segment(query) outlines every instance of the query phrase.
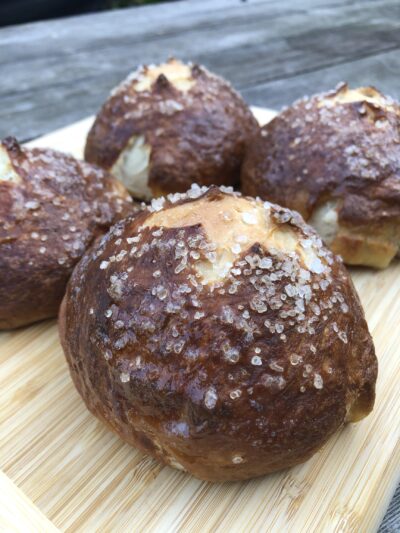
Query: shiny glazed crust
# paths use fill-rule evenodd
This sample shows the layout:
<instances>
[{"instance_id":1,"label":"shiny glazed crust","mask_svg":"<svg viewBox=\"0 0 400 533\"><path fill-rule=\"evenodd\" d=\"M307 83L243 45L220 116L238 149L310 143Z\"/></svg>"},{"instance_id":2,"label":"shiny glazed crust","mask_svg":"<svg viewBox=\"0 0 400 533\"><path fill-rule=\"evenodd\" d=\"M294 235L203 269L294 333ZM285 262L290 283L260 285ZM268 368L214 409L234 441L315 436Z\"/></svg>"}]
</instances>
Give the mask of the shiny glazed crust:
<instances>
[{"instance_id":1,"label":"shiny glazed crust","mask_svg":"<svg viewBox=\"0 0 400 533\"><path fill-rule=\"evenodd\" d=\"M85 159L113 172L113 166L133 138L144 138L145 147L151 152L147 172L148 196L139 196L142 200L169 193L186 191L193 183L208 185L214 184L238 185L241 166L248 138L258 130L258 125L247 105L226 81L197 65L185 65L172 59L160 67L141 67L115 89L100 111L88 136L85 151ZM164 74L159 74L144 90L141 85L155 71L174 67L188 70L184 88Z\"/></svg>"},{"instance_id":2,"label":"shiny glazed crust","mask_svg":"<svg viewBox=\"0 0 400 533\"><path fill-rule=\"evenodd\" d=\"M133 208L132 201L122 185L102 170L93 166L52 150L22 148L14 138L7 138L0 145L0 329L14 328L56 315L65 291L66 284L74 266L94 238L105 233L114 221L132 212Z\"/></svg>"},{"instance_id":3,"label":"shiny glazed crust","mask_svg":"<svg viewBox=\"0 0 400 533\"><path fill-rule=\"evenodd\" d=\"M400 243L400 105L371 87L351 90L343 83L335 91L302 99L283 111L263 128L248 150L241 174L242 190L245 194L256 195L298 211L313 225L316 211L328 204L334 204L333 218L335 227L331 227L331 238L322 235L335 253L341 254L345 262L352 264L362 264L381 268L387 266L393 257L399 252Z\"/></svg>"},{"instance_id":4,"label":"shiny glazed crust","mask_svg":"<svg viewBox=\"0 0 400 533\"><path fill-rule=\"evenodd\" d=\"M86 253L72 274L59 316L60 337L74 382L89 410L125 440L164 463L186 470L198 478L214 481L239 480L261 475L306 461L345 421L356 421L367 415L373 407L377 365L372 340L357 296L342 262L323 246L315 232L305 225L298 213L215 188L192 188L187 194L153 201L150 208L115 225L99 244Z\"/></svg>"}]
</instances>

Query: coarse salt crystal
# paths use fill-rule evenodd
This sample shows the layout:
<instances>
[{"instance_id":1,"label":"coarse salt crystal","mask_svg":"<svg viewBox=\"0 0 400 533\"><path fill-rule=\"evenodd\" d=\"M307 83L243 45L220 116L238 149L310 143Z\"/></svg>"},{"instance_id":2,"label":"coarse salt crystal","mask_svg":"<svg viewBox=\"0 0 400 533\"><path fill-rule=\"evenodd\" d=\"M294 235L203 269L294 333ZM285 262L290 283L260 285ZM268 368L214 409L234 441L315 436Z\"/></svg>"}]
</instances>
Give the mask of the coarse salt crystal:
<instances>
[{"instance_id":1,"label":"coarse salt crystal","mask_svg":"<svg viewBox=\"0 0 400 533\"><path fill-rule=\"evenodd\" d=\"M253 225L257 224L257 217L255 213L247 212L243 212L242 215L242 219L244 223L249 225Z\"/></svg>"},{"instance_id":2,"label":"coarse salt crystal","mask_svg":"<svg viewBox=\"0 0 400 533\"><path fill-rule=\"evenodd\" d=\"M165 198L163 197L158 197L160 198L153 199L151 202L151 208L155 211L160 211L163 207L165 202Z\"/></svg>"},{"instance_id":3,"label":"coarse salt crystal","mask_svg":"<svg viewBox=\"0 0 400 533\"><path fill-rule=\"evenodd\" d=\"M236 399L240 397L242 393L240 389L237 389L230 392L230 398L232 399Z\"/></svg>"},{"instance_id":4,"label":"coarse salt crystal","mask_svg":"<svg viewBox=\"0 0 400 533\"><path fill-rule=\"evenodd\" d=\"M297 354L291 354L289 360L290 358L290 363L294 366L296 366L302 362L303 360L302 356L301 356Z\"/></svg>"},{"instance_id":5,"label":"coarse salt crystal","mask_svg":"<svg viewBox=\"0 0 400 533\"><path fill-rule=\"evenodd\" d=\"M323 387L323 381L322 377L318 374L316 373L314 376L313 384L316 389L322 389Z\"/></svg>"},{"instance_id":6,"label":"coarse salt crystal","mask_svg":"<svg viewBox=\"0 0 400 533\"><path fill-rule=\"evenodd\" d=\"M38 201L34 200L30 200L32 201L27 201L25 204L25 208L29 210L33 210L38 209L40 205Z\"/></svg>"},{"instance_id":7,"label":"coarse salt crystal","mask_svg":"<svg viewBox=\"0 0 400 533\"><path fill-rule=\"evenodd\" d=\"M311 263L310 268L311 271L317 274L320 274L324 272L325 268L323 264L319 258L314 258Z\"/></svg>"},{"instance_id":8,"label":"coarse salt crystal","mask_svg":"<svg viewBox=\"0 0 400 533\"><path fill-rule=\"evenodd\" d=\"M269 363L269 367L273 370L279 372L283 372L284 370L284 368L280 365L274 361L273 361Z\"/></svg>"},{"instance_id":9,"label":"coarse salt crystal","mask_svg":"<svg viewBox=\"0 0 400 533\"><path fill-rule=\"evenodd\" d=\"M237 254L239 254L241 252L241 248L240 244L235 244L231 246L231 249L232 253Z\"/></svg>"},{"instance_id":10,"label":"coarse salt crystal","mask_svg":"<svg viewBox=\"0 0 400 533\"><path fill-rule=\"evenodd\" d=\"M210 387L206 392L204 398L204 403L207 409L213 409L215 406L217 402L218 398L215 387Z\"/></svg>"}]
</instances>

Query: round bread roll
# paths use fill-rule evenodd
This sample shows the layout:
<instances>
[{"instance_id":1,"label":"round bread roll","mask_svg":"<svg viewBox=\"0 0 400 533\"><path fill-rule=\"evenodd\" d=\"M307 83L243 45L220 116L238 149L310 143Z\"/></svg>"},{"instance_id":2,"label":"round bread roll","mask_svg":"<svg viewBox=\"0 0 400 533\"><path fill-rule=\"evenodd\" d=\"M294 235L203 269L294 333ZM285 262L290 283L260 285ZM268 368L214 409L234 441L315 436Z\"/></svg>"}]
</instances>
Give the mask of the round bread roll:
<instances>
[{"instance_id":1,"label":"round bread roll","mask_svg":"<svg viewBox=\"0 0 400 533\"><path fill-rule=\"evenodd\" d=\"M297 213L223 189L194 187L187 193L154 200L148 209L115 225L99 244L85 255L72 275L60 312L60 336L75 384L89 409L125 440L168 465L185 470L199 478L212 481L239 480L261 475L306 461L343 423L356 421L367 415L373 407L377 365L373 344L360 303L342 262L324 247L315 232L305 224Z\"/></svg>"},{"instance_id":2,"label":"round bread roll","mask_svg":"<svg viewBox=\"0 0 400 533\"><path fill-rule=\"evenodd\" d=\"M385 268L399 251L400 243L400 105L371 87L351 89L343 83L335 91L302 99L283 111L262 129L258 137L249 148L242 172L242 191L247 194L256 195L296 210L315 228L335 253L340 253L346 263L364 265L381 268Z\"/></svg>"},{"instance_id":3,"label":"round bread roll","mask_svg":"<svg viewBox=\"0 0 400 533\"><path fill-rule=\"evenodd\" d=\"M75 264L96 237L105 233L115 220L132 212L132 200L122 184L100 169L55 151L43 149L22 148L14 138L7 138L0 143L0 329L14 328L56 315L64 293L67 281Z\"/></svg>"},{"instance_id":4,"label":"round bread roll","mask_svg":"<svg viewBox=\"0 0 400 533\"><path fill-rule=\"evenodd\" d=\"M166 64L141 67L130 75L122 84L115 89L100 111L88 136L85 151L86 160L99 165L121 180L134 197L144 200L169 193L186 191L192 183L209 184L239 185L240 171L247 139L258 130L258 124L246 104L225 80L212 74L203 67L170 59Z\"/></svg>"}]
</instances>

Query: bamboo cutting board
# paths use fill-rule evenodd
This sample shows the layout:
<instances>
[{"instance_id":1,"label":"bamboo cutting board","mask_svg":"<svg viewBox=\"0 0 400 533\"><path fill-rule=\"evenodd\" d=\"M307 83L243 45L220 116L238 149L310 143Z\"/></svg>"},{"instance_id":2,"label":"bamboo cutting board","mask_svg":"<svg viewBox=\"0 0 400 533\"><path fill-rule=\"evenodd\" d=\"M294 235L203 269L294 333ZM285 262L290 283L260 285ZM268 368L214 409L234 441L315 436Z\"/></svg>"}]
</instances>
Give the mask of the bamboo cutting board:
<instances>
[{"instance_id":1,"label":"bamboo cutting board","mask_svg":"<svg viewBox=\"0 0 400 533\"><path fill-rule=\"evenodd\" d=\"M0 333L0 461L0 531L43 532L63 531L102 532L230 531L351 532L368 532L377 530L400 477L400 263L396 262L385 271L377 272L365 269L352 269L352 276L361 297L375 342L379 363L376 405L374 412L360 423L347 426L332 438L322 450L306 463L292 469L251 481L220 484L202 482L186 474L161 465L124 443L89 414L72 384L58 339L55 321L48 321L16 331ZM87 119L30 143L36 146L49 146L81 156L85 136L92 119ZM267 110L254 109L259 122L267 122L274 114Z\"/></svg>"}]
</instances>

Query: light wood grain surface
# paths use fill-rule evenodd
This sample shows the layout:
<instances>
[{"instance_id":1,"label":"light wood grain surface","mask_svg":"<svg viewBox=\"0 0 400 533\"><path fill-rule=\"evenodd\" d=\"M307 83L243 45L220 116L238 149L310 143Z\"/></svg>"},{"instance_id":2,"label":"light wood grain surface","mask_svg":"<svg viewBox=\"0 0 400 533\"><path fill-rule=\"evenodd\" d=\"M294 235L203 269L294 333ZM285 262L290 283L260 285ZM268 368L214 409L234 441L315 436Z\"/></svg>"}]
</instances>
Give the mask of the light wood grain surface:
<instances>
[{"instance_id":1,"label":"light wood grain surface","mask_svg":"<svg viewBox=\"0 0 400 533\"><path fill-rule=\"evenodd\" d=\"M2 473L0 480L0 497L4 518L0 525L6 531L53 531L52 526L68 532L123 531L158 532L170 531L205 532L274 531L355 533L376 531L400 477L400 398L399 392L400 372L400 264L396 262L383 272L352 268L352 276L361 297L376 346L379 363L376 406L372 414L359 424L352 424L336 435L308 462L292 469L259 479L238 483L212 484L197 480L184 473L162 466L123 442L109 431L88 412L72 384L58 339L55 321L48 321L16 331L0 333L0 454ZM32 144L53 146L79 155L91 118L41 139ZM255 114L264 122L272 114L258 109Z\"/></svg>"},{"instance_id":2,"label":"light wood grain surface","mask_svg":"<svg viewBox=\"0 0 400 533\"><path fill-rule=\"evenodd\" d=\"M13 533L26 532L35 530L42 533L56 533L59 531L24 494L6 475L0 472L0 493L1 497L0 504L0 531L4 532Z\"/></svg>"}]
</instances>

